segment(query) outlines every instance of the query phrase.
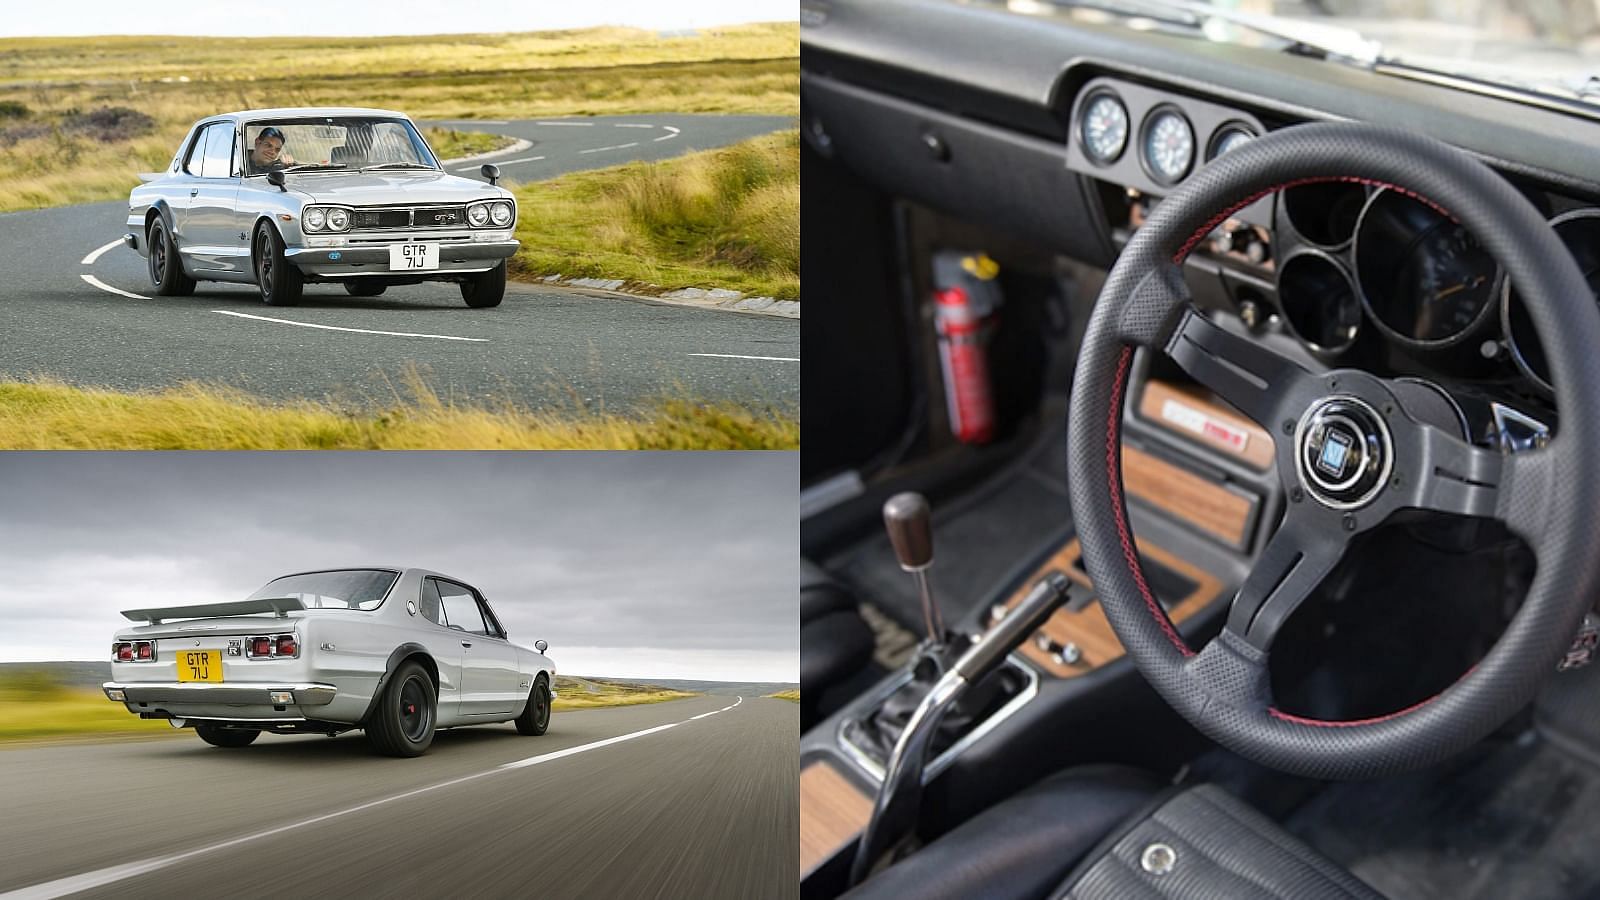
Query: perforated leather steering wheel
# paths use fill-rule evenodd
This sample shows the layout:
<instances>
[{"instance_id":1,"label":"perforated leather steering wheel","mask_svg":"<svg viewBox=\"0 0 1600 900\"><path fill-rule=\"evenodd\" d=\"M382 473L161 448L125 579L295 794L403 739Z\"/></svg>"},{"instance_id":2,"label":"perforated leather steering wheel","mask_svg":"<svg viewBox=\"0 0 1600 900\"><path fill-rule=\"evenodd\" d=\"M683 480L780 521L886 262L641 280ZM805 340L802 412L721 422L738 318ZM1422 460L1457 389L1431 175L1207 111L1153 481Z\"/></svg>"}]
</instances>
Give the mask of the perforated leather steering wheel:
<instances>
[{"instance_id":1,"label":"perforated leather steering wheel","mask_svg":"<svg viewBox=\"0 0 1600 900\"><path fill-rule=\"evenodd\" d=\"M1069 424L1069 488L1085 561L1111 625L1146 678L1178 712L1215 741L1266 766L1318 779L1371 777L1431 764L1470 746L1526 705L1559 662L1600 589L1600 549L1594 540L1600 515L1600 381L1600 312L1575 262L1535 208L1499 175L1461 152L1426 137L1359 124L1329 122L1285 128L1237 148L1201 170L1162 202L1125 248L1098 297L1077 362ZM1403 192L1466 226L1518 286L1549 359L1562 419L1557 437L1545 448L1510 456L1476 447L1412 417L1386 379L1352 368L1317 373L1212 323L1193 306L1179 270L1187 254L1225 218L1262 197L1295 185L1333 181L1356 182ZM1274 637L1289 616L1343 555L1351 539L1404 508L1498 518L1537 555L1537 572L1521 609L1484 659L1442 693L1406 709L1356 721L1318 721L1279 711L1272 700L1267 664ZM1150 591L1130 532L1120 469L1120 422L1133 352L1140 347L1161 353L1276 436L1276 467L1289 498L1284 519L1239 591L1221 633L1198 652L1189 646Z\"/></svg>"}]
</instances>

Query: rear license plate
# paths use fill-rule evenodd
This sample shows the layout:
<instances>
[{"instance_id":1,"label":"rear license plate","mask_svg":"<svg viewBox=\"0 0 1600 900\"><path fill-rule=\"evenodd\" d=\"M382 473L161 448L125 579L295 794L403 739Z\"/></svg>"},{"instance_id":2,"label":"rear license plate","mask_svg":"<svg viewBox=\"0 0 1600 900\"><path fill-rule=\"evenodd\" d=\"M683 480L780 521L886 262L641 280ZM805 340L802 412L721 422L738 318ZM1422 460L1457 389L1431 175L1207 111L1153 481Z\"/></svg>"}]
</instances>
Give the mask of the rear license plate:
<instances>
[{"instance_id":1,"label":"rear license plate","mask_svg":"<svg viewBox=\"0 0 1600 900\"><path fill-rule=\"evenodd\" d=\"M221 654L219 650L204 650L200 651L176 651L177 676L179 682L208 682L219 683L223 681Z\"/></svg>"},{"instance_id":2,"label":"rear license plate","mask_svg":"<svg viewBox=\"0 0 1600 900\"><path fill-rule=\"evenodd\" d=\"M437 270L439 266L440 245L436 243L416 242L390 245L390 271L420 271Z\"/></svg>"}]
</instances>

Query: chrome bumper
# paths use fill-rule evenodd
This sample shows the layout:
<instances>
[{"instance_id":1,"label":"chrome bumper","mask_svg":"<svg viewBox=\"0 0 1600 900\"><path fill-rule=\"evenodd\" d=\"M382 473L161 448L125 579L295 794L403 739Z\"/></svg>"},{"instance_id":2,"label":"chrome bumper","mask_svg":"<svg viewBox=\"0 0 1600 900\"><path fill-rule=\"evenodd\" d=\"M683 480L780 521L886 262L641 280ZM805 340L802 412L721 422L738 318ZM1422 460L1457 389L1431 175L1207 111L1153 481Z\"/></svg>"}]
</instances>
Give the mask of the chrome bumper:
<instances>
[{"instance_id":1,"label":"chrome bumper","mask_svg":"<svg viewBox=\"0 0 1600 900\"><path fill-rule=\"evenodd\" d=\"M345 277L371 275L428 277L453 273L478 272L493 268L499 261L514 255L521 244L514 239L506 241L480 242L458 241L440 242L439 269L426 271L391 271L389 267L391 242L339 247L297 247L284 250L286 259L307 273L330 277Z\"/></svg>"},{"instance_id":2,"label":"chrome bumper","mask_svg":"<svg viewBox=\"0 0 1600 900\"><path fill-rule=\"evenodd\" d=\"M189 703L274 706L269 693L289 691L293 696L293 703L287 705L310 706L326 705L336 697L337 690L333 685L316 683L274 684L270 683L232 684L186 683L123 683L109 682L103 684L103 690L109 700L127 703ZM122 699L114 697L112 691L121 691Z\"/></svg>"}]
</instances>

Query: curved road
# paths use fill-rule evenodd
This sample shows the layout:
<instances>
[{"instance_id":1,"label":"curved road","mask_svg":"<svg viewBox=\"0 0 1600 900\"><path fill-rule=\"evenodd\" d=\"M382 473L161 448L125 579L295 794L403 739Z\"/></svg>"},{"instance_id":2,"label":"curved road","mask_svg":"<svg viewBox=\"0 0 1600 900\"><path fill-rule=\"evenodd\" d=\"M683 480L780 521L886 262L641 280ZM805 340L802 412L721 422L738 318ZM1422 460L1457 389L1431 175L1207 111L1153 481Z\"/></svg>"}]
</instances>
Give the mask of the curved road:
<instances>
[{"instance_id":1,"label":"curved road","mask_svg":"<svg viewBox=\"0 0 1600 900\"><path fill-rule=\"evenodd\" d=\"M512 283L499 309L467 310L451 283L395 287L377 299L351 298L337 285L309 285L301 306L283 309L261 305L252 286L203 283L190 298L153 297L142 257L120 245L126 204L113 202L0 215L0 246L7 278L0 294L0 377L52 376L75 384L102 385L124 390L157 388L191 380L227 384L270 398L329 399L352 406L391 404L406 373L417 370L442 397L460 401L511 401L534 408L570 408L576 403L617 409L670 395L799 409L799 321L681 306L579 289ZM793 126L787 117L657 115L444 124L523 137L532 146L446 167L473 173L485 160L498 163L507 181L531 180L638 159L657 159Z\"/></svg>"},{"instance_id":2,"label":"curved road","mask_svg":"<svg viewBox=\"0 0 1600 900\"><path fill-rule=\"evenodd\" d=\"M0 750L0 791L8 813L0 819L0 898L213 896L270 891L338 896L793 897L797 895L799 705L775 699L704 696L669 703L556 713L543 737L521 737L510 725L473 727L440 734L426 756L407 760L373 756L358 732L336 738L264 736L242 751L211 748L189 734L148 740Z\"/></svg>"}]
</instances>

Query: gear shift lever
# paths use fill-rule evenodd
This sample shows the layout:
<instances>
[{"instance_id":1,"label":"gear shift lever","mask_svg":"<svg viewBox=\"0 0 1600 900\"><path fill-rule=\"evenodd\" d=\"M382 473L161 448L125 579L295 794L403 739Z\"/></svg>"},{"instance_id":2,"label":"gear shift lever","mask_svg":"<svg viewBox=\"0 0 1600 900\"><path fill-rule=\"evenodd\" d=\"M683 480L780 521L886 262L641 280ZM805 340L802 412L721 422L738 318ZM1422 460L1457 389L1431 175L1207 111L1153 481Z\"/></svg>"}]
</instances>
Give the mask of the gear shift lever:
<instances>
[{"instance_id":1,"label":"gear shift lever","mask_svg":"<svg viewBox=\"0 0 1600 900\"><path fill-rule=\"evenodd\" d=\"M883 519L896 557L902 568L913 576L919 591L928 641L937 648L946 642L946 634L941 614L932 594L927 572L933 563L933 540L930 508L926 499L918 493L906 492L892 496L883 505Z\"/></svg>"}]
</instances>

